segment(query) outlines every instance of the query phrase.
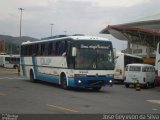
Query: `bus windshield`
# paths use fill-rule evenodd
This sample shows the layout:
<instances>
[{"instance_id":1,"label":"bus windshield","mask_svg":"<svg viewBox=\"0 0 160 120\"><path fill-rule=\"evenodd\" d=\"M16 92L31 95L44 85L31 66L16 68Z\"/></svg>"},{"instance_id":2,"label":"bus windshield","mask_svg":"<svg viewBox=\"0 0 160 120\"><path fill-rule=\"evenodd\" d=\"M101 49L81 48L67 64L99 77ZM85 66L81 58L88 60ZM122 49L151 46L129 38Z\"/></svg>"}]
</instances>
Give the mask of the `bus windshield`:
<instances>
[{"instance_id":1,"label":"bus windshield","mask_svg":"<svg viewBox=\"0 0 160 120\"><path fill-rule=\"evenodd\" d=\"M114 68L114 60L112 48L112 44L110 42L104 41L83 41L84 42L80 41L76 42L77 51L77 55L75 59L75 69L84 69L93 70L91 69L98 70L113 70Z\"/></svg>"}]
</instances>

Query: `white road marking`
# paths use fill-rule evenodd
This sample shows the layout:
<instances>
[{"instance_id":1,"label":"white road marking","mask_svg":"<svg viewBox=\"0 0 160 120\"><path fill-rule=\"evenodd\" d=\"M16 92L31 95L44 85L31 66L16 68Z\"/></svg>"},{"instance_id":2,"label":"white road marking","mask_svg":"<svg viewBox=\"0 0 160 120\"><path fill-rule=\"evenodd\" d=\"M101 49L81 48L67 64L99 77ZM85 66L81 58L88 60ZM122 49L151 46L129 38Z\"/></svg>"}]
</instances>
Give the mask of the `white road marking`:
<instances>
[{"instance_id":1,"label":"white road marking","mask_svg":"<svg viewBox=\"0 0 160 120\"><path fill-rule=\"evenodd\" d=\"M6 94L2 92L0 92L0 96L6 96Z\"/></svg>"},{"instance_id":2,"label":"white road marking","mask_svg":"<svg viewBox=\"0 0 160 120\"><path fill-rule=\"evenodd\" d=\"M157 104L160 104L160 100L146 100L149 102Z\"/></svg>"},{"instance_id":3,"label":"white road marking","mask_svg":"<svg viewBox=\"0 0 160 120\"><path fill-rule=\"evenodd\" d=\"M0 79L24 79L26 78L14 77L1 77Z\"/></svg>"},{"instance_id":4,"label":"white road marking","mask_svg":"<svg viewBox=\"0 0 160 120\"><path fill-rule=\"evenodd\" d=\"M154 108L151 110L155 111L159 109Z\"/></svg>"}]
</instances>

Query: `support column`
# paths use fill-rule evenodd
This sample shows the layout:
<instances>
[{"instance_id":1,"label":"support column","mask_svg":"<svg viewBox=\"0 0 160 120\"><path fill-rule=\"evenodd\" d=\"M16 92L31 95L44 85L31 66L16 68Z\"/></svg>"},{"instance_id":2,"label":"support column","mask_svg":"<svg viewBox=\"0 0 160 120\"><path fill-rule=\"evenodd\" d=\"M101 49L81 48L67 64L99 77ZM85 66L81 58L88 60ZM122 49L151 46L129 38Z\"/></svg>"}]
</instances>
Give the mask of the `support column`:
<instances>
[{"instance_id":1,"label":"support column","mask_svg":"<svg viewBox=\"0 0 160 120\"><path fill-rule=\"evenodd\" d=\"M150 48L148 44L146 48L147 49L146 52L146 58L150 58Z\"/></svg>"},{"instance_id":2,"label":"support column","mask_svg":"<svg viewBox=\"0 0 160 120\"><path fill-rule=\"evenodd\" d=\"M127 49L129 54L132 54L131 47L131 42L129 40L128 43Z\"/></svg>"}]
</instances>

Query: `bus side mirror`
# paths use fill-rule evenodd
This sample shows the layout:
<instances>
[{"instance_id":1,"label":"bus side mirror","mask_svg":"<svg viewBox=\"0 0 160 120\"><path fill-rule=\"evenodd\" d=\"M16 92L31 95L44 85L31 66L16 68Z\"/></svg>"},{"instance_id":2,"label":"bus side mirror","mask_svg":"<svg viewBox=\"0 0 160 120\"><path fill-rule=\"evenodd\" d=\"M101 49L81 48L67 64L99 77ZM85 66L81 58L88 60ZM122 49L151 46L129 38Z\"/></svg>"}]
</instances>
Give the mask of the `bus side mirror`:
<instances>
[{"instance_id":1,"label":"bus side mirror","mask_svg":"<svg viewBox=\"0 0 160 120\"><path fill-rule=\"evenodd\" d=\"M76 57L77 53L77 51L76 47L72 47L72 57Z\"/></svg>"}]
</instances>

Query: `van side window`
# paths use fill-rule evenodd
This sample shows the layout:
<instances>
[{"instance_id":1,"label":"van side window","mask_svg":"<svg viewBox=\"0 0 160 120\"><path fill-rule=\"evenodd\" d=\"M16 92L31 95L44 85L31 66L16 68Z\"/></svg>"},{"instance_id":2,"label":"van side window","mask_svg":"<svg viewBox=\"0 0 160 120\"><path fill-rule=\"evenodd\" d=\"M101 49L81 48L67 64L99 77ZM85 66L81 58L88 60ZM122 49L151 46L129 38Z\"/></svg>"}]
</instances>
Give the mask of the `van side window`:
<instances>
[{"instance_id":1,"label":"van side window","mask_svg":"<svg viewBox=\"0 0 160 120\"><path fill-rule=\"evenodd\" d=\"M130 66L129 71L141 71L141 67L139 66Z\"/></svg>"},{"instance_id":2,"label":"van side window","mask_svg":"<svg viewBox=\"0 0 160 120\"><path fill-rule=\"evenodd\" d=\"M146 67L143 67L142 70L142 72L146 72Z\"/></svg>"},{"instance_id":3,"label":"van side window","mask_svg":"<svg viewBox=\"0 0 160 120\"><path fill-rule=\"evenodd\" d=\"M152 67L143 67L142 72L154 72L154 68Z\"/></svg>"}]
</instances>

